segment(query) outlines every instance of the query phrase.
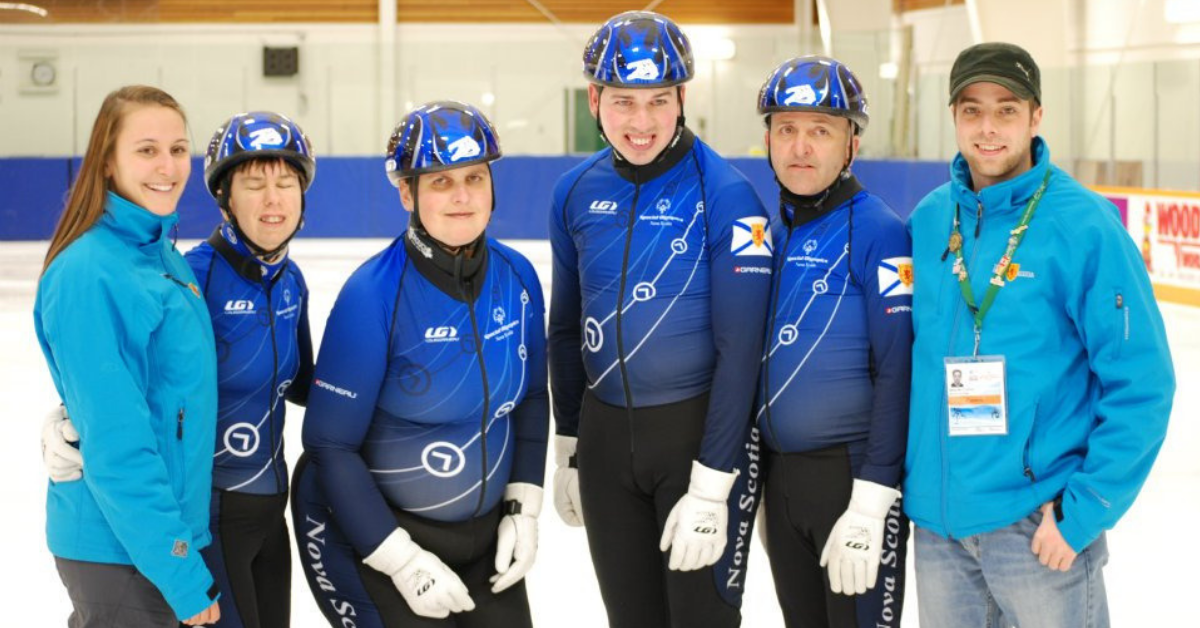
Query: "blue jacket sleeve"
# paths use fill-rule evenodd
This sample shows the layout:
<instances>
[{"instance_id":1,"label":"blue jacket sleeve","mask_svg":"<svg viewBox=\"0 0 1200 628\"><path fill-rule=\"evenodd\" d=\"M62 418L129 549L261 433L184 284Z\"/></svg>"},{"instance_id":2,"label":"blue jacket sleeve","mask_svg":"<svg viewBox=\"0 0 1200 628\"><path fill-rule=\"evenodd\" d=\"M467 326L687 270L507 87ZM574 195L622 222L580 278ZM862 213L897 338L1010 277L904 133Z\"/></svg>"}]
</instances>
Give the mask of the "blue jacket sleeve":
<instances>
[{"instance_id":1,"label":"blue jacket sleeve","mask_svg":"<svg viewBox=\"0 0 1200 628\"><path fill-rule=\"evenodd\" d=\"M699 462L710 468L727 472L733 469L752 410L770 294L772 247L767 214L753 189L744 179L738 178L718 187L705 200L709 226L708 252L710 263L711 321L716 358L703 439L701 443ZM762 229L763 245L754 245L752 234L756 224Z\"/></svg>"},{"instance_id":2,"label":"blue jacket sleeve","mask_svg":"<svg viewBox=\"0 0 1200 628\"><path fill-rule=\"evenodd\" d=\"M300 290L300 303L301 307L296 339L298 348L299 365L297 373L287 391L285 400L300 406L306 406L313 375L314 364L312 340L309 313L309 291L303 276L296 267L294 270Z\"/></svg>"},{"instance_id":3,"label":"blue jacket sleeve","mask_svg":"<svg viewBox=\"0 0 1200 628\"><path fill-rule=\"evenodd\" d=\"M582 309L577 248L568 228L566 200L573 182L564 177L556 187L550 215L550 236L552 251L552 283L548 340L552 397L557 434L577 437L580 410L586 385L586 374L583 361L580 321Z\"/></svg>"},{"instance_id":4,"label":"blue jacket sleeve","mask_svg":"<svg viewBox=\"0 0 1200 628\"><path fill-rule=\"evenodd\" d=\"M1087 440L1086 456L1080 469L1069 478L1062 497L1063 520L1058 524L1063 537L1075 551L1082 551L1105 530L1112 528L1130 507L1146 479L1164 439L1175 389L1175 378L1164 325L1141 255L1108 203L1101 220L1082 233L1077 225L1071 226L1071 243L1094 242L1098 245L1075 253L1082 271L1067 283L1074 293L1067 309L1086 345L1090 370L1097 381L1092 432Z\"/></svg>"},{"instance_id":5,"label":"blue jacket sleeve","mask_svg":"<svg viewBox=\"0 0 1200 628\"><path fill-rule=\"evenodd\" d=\"M63 256L43 275L38 317L46 356L59 376L59 392L80 435L80 449L87 466L83 479L114 535L128 554L135 568L157 587L178 617L186 619L206 609L214 601L206 594L213 582L179 506L156 436L145 387L151 376L148 348L162 312L150 299L139 298L120 285L127 280L81 264L83 259ZM171 551L178 540L194 549L181 558Z\"/></svg>"},{"instance_id":6,"label":"blue jacket sleeve","mask_svg":"<svg viewBox=\"0 0 1200 628\"><path fill-rule=\"evenodd\" d=\"M529 379L524 399L513 411L512 416L516 438L514 453L514 465L510 481L543 485L544 478L549 422L549 401L547 387L547 375L544 301L539 280L531 265L524 258L516 261L521 280L530 297L531 319L525 349L528 357Z\"/></svg>"},{"instance_id":7,"label":"blue jacket sleeve","mask_svg":"<svg viewBox=\"0 0 1200 628\"><path fill-rule=\"evenodd\" d=\"M352 276L340 293L328 319L311 389L302 433L304 446L316 470L318 483L339 525L357 551L364 556L369 555L396 527L395 519L359 452L373 418L380 389L387 371L392 302L397 288L378 291L365 266Z\"/></svg>"},{"instance_id":8,"label":"blue jacket sleeve","mask_svg":"<svg viewBox=\"0 0 1200 628\"><path fill-rule=\"evenodd\" d=\"M863 289L873 384L873 396L866 458L857 475L861 479L890 487L899 486L906 450L911 377L912 317L912 246L904 223L888 208L873 197L872 214L863 221L854 220L851 227L852 268Z\"/></svg>"}]
</instances>

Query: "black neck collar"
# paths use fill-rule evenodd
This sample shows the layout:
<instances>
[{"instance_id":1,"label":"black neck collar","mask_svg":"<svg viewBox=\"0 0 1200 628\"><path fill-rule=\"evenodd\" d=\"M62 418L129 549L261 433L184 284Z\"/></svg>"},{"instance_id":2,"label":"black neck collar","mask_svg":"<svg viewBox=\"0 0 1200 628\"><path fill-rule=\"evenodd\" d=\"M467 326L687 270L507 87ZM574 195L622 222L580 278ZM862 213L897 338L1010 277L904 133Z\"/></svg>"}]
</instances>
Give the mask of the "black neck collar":
<instances>
[{"instance_id":1,"label":"black neck collar","mask_svg":"<svg viewBox=\"0 0 1200 628\"><path fill-rule=\"evenodd\" d=\"M669 170L681 161L690 151L695 141L695 135L686 127L679 127L675 137L655 160L647 164L639 166L626 161L614 148L612 154L614 168L621 177L628 181L636 183L644 183L654 179Z\"/></svg>"},{"instance_id":2,"label":"black neck collar","mask_svg":"<svg viewBox=\"0 0 1200 628\"><path fill-rule=\"evenodd\" d=\"M792 193L786 187L780 186L780 215L784 222L792 227L797 227L813 220L825 213L842 205L864 189L862 185L852 173L846 178L839 177L836 182L820 194L809 196L803 196Z\"/></svg>"},{"instance_id":3,"label":"black neck collar","mask_svg":"<svg viewBox=\"0 0 1200 628\"><path fill-rule=\"evenodd\" d=\"M286 252L278 263L278 270L269 276L264 275L264 265L255 257L240 251L226 239L222 233L222 225L218 226L206 241L235 271L238 275L254 283L260 283L273 284L282 274L288 262Z\"/></svg>"},{"instance_id":4,"label":"black neck collar","mask_svg":"<svg viewBox=\"0 0 1200 628\"><path fill-rule=\"evenodd\" d=\"M425 230L410 226L404 236L404 244L410 258L420 274L450 297L463 302L474 302L481 292L487 261L486 233L480 235L476 241L459 248L456 253L451 253L442 248Z\"/></svg>"}]
</instances>

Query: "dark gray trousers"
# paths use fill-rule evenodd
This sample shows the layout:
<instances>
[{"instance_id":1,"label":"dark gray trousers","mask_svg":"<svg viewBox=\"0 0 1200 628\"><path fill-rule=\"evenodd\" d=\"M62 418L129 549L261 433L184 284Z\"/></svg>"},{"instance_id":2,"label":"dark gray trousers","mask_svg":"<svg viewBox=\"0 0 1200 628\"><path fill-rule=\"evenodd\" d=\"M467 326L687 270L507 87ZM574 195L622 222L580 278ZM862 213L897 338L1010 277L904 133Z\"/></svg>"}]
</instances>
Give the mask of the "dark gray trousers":
<instances>
[{"instance_id":1,"label":"dark gray trousers","mask_svg":"<svg viewBox=\"0 0 1200 628\"><path fill-rule=\"evenodd\" d=\"M57 569L73 605L73 611L68 621L68 628L178 628L180 623L158 589L132 566L78 561L55 557Z\"/></svg>"}]
</instances>

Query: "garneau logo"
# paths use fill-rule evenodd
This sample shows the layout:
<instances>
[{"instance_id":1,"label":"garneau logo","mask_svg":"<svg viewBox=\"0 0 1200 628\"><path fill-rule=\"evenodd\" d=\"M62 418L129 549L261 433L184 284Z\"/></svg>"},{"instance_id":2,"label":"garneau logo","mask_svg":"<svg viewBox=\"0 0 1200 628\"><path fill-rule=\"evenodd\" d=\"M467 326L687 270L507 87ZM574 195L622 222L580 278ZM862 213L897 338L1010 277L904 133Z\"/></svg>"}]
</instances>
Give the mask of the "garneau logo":
<instances>
[{"instance_id":1,"label":"garneau logo","mask_svg":"<svg viewBox=\"0 0 1200 628\"><path fill-rule=\"evenodd\" d=\"M428 327L425 333L425 338L426 342L448 342L456 340L458 336L457 329L452 326Z\"/></svg>"},{"instance_id":2,"label":"garneau logo","mask_svg":"<svg viewBox=\"0 0 1200 628\"><path fill-rule=\"evenodd\" d=\"M224 313L232 315L254 314L254 305L253 301L247 300L228 300L224 307Z\"/></svg>"},{"instance_id":3,"label":"garneau logo","mask_svg":"<svg viewBox=\"0 0 1200 628\"><path fill-rule=\"evenodd\" d=\"M737 266L732 270L737 274L763 274L768 275L772 274L772 269L767 267L745 266Z\"/></svg>"},{"instance_id":4,"label":"garneau logo","mask_svg":"<svg viewBox=\"0 0 1200 628\"><path fill-rule=\"evenodd\" d=\"M352 399L356 399L357 395L355 392L332 385L319 379L315 379L314 382L316 386L345 397Z\"/></svg>"}]
</instances>

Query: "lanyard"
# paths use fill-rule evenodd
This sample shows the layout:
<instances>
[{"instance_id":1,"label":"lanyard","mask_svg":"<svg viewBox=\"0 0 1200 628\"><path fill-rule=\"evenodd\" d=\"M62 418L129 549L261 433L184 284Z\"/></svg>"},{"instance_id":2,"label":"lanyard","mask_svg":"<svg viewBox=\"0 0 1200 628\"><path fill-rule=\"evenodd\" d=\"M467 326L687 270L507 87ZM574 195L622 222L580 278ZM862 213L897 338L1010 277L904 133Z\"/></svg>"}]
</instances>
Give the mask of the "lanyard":
<instances>
[{"instance_id":1,"label":"lanyard","mask_svg":"<svg viewBox=\"0 0 1200 628\"><path fill-rule=\"evenodd\" d=\"M1042 182L1026 206L1020 220L1015 228L1011 230L1006 250L994 267L989 286L980 305L976 305L969 279L969 275L962 251L963 238L960 231L960 222L959 207L956 205L952 229L949 242L949 249L956 255L952 271L958 277L960 290L967 305L974 318L974 355L978 355L983 320L990 309L1000 289L1005 285L1004 278L1012 261L1013 255L1023 240L1034 213L1046 189L1051 172L1048 168Z\"/></svg>"}]
</instances>

